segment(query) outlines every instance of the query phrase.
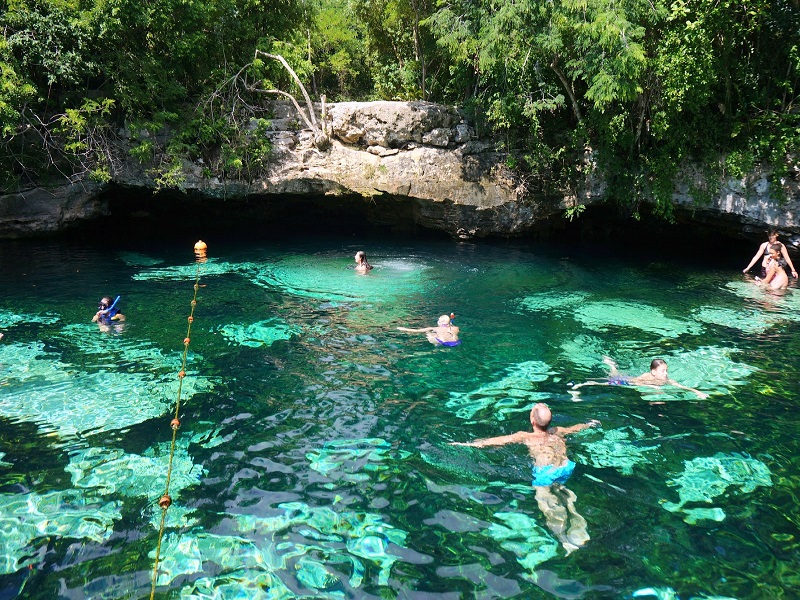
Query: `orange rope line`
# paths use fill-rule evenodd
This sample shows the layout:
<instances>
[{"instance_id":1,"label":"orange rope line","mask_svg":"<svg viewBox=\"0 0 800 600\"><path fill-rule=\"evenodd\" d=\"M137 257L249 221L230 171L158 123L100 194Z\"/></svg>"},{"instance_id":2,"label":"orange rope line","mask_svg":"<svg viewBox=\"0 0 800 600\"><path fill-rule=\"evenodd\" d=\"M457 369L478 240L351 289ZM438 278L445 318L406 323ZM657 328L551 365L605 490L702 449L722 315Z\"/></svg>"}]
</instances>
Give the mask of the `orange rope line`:
<instances>
[{"instance_id":1,"label":"orange rope line","mask_svg":"<svg viewBox=\"0 0 800 600\"><path fill-rule=\"evenodd\" d=\"M157 501L162 511L153 570L150 600L154 599L156 589L161 547L165 530L166 513L173 500L169 495L169 490L173 469L174 458L178 428L181 426L179 420L183 379L186 375L186 366L192 326L194 319L194 313L197 303L197 297L199 289L199 282L201 265L205 260L205 244L200 241L195 246L195 253L198 258L194 287L194 295L192 300L186 336L183 341L184 347L182 357L181 368L178 374L179 382L175 407L174 416L170 424L172 429L172 435L164 495ZM202 252L198 251L198 246L202 243Z\"/></svg>"}]
</instances>

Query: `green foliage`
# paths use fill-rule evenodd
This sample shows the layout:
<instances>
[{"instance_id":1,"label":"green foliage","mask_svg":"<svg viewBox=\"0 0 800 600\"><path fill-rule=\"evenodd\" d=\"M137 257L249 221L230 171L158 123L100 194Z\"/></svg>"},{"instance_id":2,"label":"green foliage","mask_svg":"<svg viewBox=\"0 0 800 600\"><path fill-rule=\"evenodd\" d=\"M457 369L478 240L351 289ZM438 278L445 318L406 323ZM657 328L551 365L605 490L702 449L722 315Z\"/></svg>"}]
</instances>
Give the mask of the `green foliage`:
<instances>
[{"instance_id":1,"label":"green foliage","mask_svg":"<svg viewBox=\"0 0 800 600\"><path fill-rule=\"evenodd\" d=\"M363 28L363 38L374 81L374 96L383 99L428 99L429 71L432 65L439 65L435 39L430 30L428 20L435 8L430 0L350 0L350 5ZM438 76L435 71L432 76Z\"/></svg>"},{"instance_id":2,"label":"green foliage","mask_svg":"<svg viewBox=\"0 0 800 600\"><path fill-rule=\"evenodd\" d=\"M179 156L175 155L168 155L168 157L155 172L156 190L173 189L182 189L182 186L185 181L185 175L183 167L183 162Z\"/></svg>"},{"instance_id":3,"label":"green foliage","mask_svg":"<svg viewBox=\"0 0 800 600\"><path fill-rule=\"evenodd\" d=\"M131 156L137 160L141 164L148 164L153 160L156 147L153 141L149 139L139 140L137 145L131 147L129 151Z\"/></svg>"},{"instance_id":4,"label":"green foliage","mask_svg":"<svg viewBox=\"0 0 800 600\"><path fill-rule=\"evenodd\" d=\"M9 47L5 40L0 40L0 137L5 138L10 137L16 133L20 126L22 107L35 97L36 89L33 85L24 81L19 74Z\"/></svg>"},{"instance_id":5,"label":"green foliage","mask_svg":"<svg viewBox=\"0 0 800 600\"><path fill-rule=\"evenodd\" d=\"M20 1L11 4L3 19L6 30L5 40L11 53L15 56L20 70L40 88L56 86L66 87L78 84L84 79L98 74L99 70L94 39L95 33L90 12L78 9L77 3L38 2L34 0L30 2Z\"/></svg>"},{"instance_id":6,"label":"green foliage","mask_svg":"<svg viewBox=\"0 0 800 600\"><path fill-rule=\"evenodd\" d=\"M564 213L564 217L570 221L582 214L586 207L586 205L580 204L576 204L572 206L565 209Z\"/></svg>"},{"instance_id":7,"label":"green foliage","mask_svg":"<svg viewBox=\"0 0 800 600\"><path fill-rule=\"evenodd\" d=\"M331 101L350 99L354 97L370 95L372 87L372 74L369 68L369 61L364 42L366 31L364 25L357 17L348 0L317 1L311 6L306 29L308 52L313 69L311 79L315 94L325 93Z\"/></svg>"},{"instance_id":8,"label":"green foliage","mask_svg":"<svg viewBox=\"0 0 800 600\"><path fill-rule=\"evenodd\" d=\"M277 61L252 60L256 49L284 55L316 99L424 99L463 106L483 136L489 128L509 155L509 164L538 189L573 192L591 168L600 168L611 199L627 206L635 216L641 203L655 201L659 211L669 219L673 184L687 161L699 165L707 180L693 183L697 198L713 196L718 176L743 177L757 165L771 165L778 186L800 149L800 6L795 2L723 0L438 0L148 0L9 0L0 14L4 35L0 43L0 157L14 168L3 173L3 183L42 181L52 173L81 174L103 180L113 172L112 137L122 126L131 132L131 155L144 164L158 162L159 186L180 186L183 161L202 162L203 175L251 180L265 172L269 158L264 101L249 88L256 83L297 94L294 83Z\"/></svg>"}]
</instances>

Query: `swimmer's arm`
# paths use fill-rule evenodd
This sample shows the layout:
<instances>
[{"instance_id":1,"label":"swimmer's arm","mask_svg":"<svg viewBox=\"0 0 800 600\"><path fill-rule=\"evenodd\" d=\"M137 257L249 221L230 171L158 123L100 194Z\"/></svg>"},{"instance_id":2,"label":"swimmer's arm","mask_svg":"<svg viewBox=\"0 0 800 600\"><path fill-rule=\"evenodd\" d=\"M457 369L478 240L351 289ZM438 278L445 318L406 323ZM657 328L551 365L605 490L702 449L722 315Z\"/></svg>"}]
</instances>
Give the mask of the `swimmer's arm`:
<instances>
[{"instance_id":1,"label":"swimmer's arm","mask_svg":"<svg viewBox=\"0 0 800 600\"><path fill-rule=\"evenodd\" d=\"M781 252L782 256L790 268L793 278L797 278L798 276L794 266L788 254L785 244L781 243Z\"/></svg>"},{"instance_id":2,"label":"swimmer's arm","mask_svg":"<svg viewBox=\"0 0 800 600\"><path fill-rule=\"evenodd\" d=\"M776 276L778 267L773 263L771 263L770 267L764 279L759 282L762 284L768 284Z\"/></svg>"},{"instance_id":3,"label":"swimmer's arm","mask_svg":"<svg viewBox=\"0 0 800 600\"><path fill-rule=\"evenodd\" d=\"M690 391L697 395L700 399L704 399L708 398L708 394L702 392L693 388L682 385L675 381L670 379L668 382L671 385L687 391Z\"/></svg>"},{"instance_id":4,"label":"swimmer's arm","mask_svg":"<svg viewBox=\"0 0 800 600\"><path fill-rule=\"evenodd\" d=\"M558 427L550 428L549 431L555 435L564 436L584 430L588 428L600 426L602 422L593 419L585 423L578 424L568 427Z\"/></svg>"},{"instance_id":5,"label":"swimmer's arm","mask_svg":"<svg viewBox=\"0 0 800 600\"><path fill-rule=\"evenodd\" d=\"M405 332L426 332L435 330L435 328L433 327L423 328L417 329L402 327L397 327L397 330Z\"/></svg>"},{"instance_id":6,"label":"swimmer's arm","mask_svg":"<svg viewBox=\"0 0 800 600\"><path fill-rule=\"evenodd\" d=\"M525 432L516 432L518 433L502 436L475 440L471 442L451 442L450 445L476 447L480 448L490 446L500 446L513 443L524 443L525 439Z\"/></svg>"},{"instance_id":7,"label":"swimmer's arm","mask_svg":"<svg viewBox=\"0 0 800 600\"><path fill-rule=\"evenodd\" d=\"M768 242L765 242L759 246L758 250L751 261L748 265L743 271L743 273L747 272L758 260L759 256L763 256L764 251L766 246Z\"/></svg>"},{"instance_id":8,"label":"swimmer's arm","mask_svg":"<svg viewBox=\"0 0 800 600\"><path fill-rule=\"evenodd\" d=\"M572 386L572 389L577 389L581 387L595 385L609 385L609 383L607 382L592 381L588 381L583 383Z\"/></svg>"}]
</instances>

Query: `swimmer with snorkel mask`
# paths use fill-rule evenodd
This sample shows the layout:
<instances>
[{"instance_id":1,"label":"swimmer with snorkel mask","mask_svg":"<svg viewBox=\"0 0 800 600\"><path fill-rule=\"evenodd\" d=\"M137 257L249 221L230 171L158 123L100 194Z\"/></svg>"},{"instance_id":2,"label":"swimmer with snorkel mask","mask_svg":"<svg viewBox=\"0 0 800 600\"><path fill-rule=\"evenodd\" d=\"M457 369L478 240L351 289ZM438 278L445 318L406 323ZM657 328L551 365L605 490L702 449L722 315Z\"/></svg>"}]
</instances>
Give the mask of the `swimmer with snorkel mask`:
<instances>
[{"instance_id":1,"label":"swimmer with snorkel mask","mask_svg":"<svg viewBox=\"0 0 800 600\"><path fill-rule=\"evenodd\" d=\"M110 296L105 296L99 301L98 310L91 321L98 323L101 331L109 331L112 324L121 323L125 321L125 316L117 306L121 296L117 296L113 301Z\"/></svg>"}]
</instances>

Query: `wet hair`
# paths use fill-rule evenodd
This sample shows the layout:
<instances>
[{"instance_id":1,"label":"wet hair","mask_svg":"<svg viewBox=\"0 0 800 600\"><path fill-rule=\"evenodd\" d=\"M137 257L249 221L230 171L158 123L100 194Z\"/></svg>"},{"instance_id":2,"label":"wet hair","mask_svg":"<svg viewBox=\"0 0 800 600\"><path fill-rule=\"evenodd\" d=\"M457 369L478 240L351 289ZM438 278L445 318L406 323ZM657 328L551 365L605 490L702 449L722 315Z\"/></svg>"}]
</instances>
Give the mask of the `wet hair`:
<instances>
[{"instance_id":1,"label":"wet hair","mask_svg":"<svg viewBox=\"0 0 800 600\"><path fill-rule=\"evenodd\" d=\"M367 269L372 269L373 267L368 263L365 252L363 251L358 251L355 256L359 263L359 264L363 264Z\"/></svg>"},{"instance_id":2,"label":"wet hair","mask_svg":"<svg viewBox=\"0 0 800 600\"><path fill-rule=\"evenodd\" d=\"M543 403L538 403L532 408L531 415L531 422L542 428L547 428L552 420L552 414L548 406Z\"/></svg>"},{"instance_id":3,"label":"wet hair","mask_svg":"<svg viewBox=\"0 0 800 600\"><path fill-rule=\"evenodd\" d=\"M768 248L772 251L777 251L780 255L782 252L782 245L778 243L774 244L773 244Z\"/></svg>"},{"instance_id":4,"label":"wet hair","mask_svg":"<svg viewBox=\"0 0 800 600\"><path fill-rule=\"evenodd\" d=\"M774 229L772 229L768 231L768 237L772 237L773 236L778 237L779 235L779 234L778 230Z\"/></svg>"},{"instance_id":5,"label":"wet hair","mask_svg":"<svg viewBox=\"0 0 800 600\"><path fill-rule=\"evenodd\" d=\"M666 361L662 359L658 358L652 360L650 367L651 371L656 369L660 366L662 365L666 365Z\"/></svg>"},{"instance_id":6,"label":"wet hair","mask_svg":"<svg viewBox=\"0 0 800 600\"><path fill-rule=\"evenodd\" d=\"M442 315L438 318L437 323L437 325L443 327L445 326L449 326L451 321L450 317L447 315Z\"/></svg>"},{"instance_id":7,"label":"wet hair","mask_svg":"<svg viewBox=\"0 0 800 600\"><path fill-rule=\"evenodd\" d=\"M101 305L103 303L110 307L113 301L113 299L109 296L103 296L100 301Z\"/></svg>"}]
</instances>

